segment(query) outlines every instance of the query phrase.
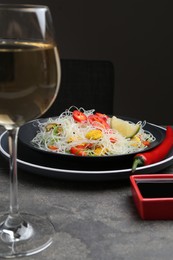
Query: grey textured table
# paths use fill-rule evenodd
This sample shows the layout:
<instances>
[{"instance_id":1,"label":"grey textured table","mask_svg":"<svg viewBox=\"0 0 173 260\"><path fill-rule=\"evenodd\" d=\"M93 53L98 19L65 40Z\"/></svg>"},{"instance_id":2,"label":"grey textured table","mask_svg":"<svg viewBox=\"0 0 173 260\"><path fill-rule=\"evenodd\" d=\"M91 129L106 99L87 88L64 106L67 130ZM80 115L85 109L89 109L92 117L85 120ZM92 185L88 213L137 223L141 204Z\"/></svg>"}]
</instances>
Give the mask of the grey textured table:
<instances>
[{"instance_id":1,"label":"grey textured table","mask_svg":"<svg viewBox=\"0 0 173 260\"><path fill-rule=\"evenodd\" d=\"M37 260L130 260L173 260L173 232L172 221L144 221L140 219L133 202L130 189L129 180L105 182L79 182L65 181L49 178L19 170L18 176L19 182L19 196L20 210L23 212L29 212L40 215L48 215L54 225L55 229L54 243L45 250L38 254L26 258L28 259ZM9 189L8 166L7 162L0 155L0 211L7 211L9 202L8 198L9 194ZM162 172L166 173L173 173L173 165Z\"/></svg>"}]
</instances>

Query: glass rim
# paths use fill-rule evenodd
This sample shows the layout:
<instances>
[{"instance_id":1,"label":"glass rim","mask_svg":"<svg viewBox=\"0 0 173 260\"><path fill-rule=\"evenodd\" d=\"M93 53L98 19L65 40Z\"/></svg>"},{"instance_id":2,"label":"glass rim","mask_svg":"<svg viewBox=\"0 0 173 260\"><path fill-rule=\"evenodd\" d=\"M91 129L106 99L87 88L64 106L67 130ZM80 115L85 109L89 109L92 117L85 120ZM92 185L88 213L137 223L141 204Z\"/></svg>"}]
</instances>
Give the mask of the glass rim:
<instances>
[{"instance_id":1,"label":"glass rim","mask_svg":"<svg viewBox=\"0 0 173 260\"><path fill-rule=\"evenodd\" d=\"M8 4L4 3L6 4L0 4L0 9L16 10L17 9L22 10L26 9L25 10L29 9L27 10L41 9L45 9L49 10L49 7L45 5L29 4Z\"/></svg>"}]
</instances>

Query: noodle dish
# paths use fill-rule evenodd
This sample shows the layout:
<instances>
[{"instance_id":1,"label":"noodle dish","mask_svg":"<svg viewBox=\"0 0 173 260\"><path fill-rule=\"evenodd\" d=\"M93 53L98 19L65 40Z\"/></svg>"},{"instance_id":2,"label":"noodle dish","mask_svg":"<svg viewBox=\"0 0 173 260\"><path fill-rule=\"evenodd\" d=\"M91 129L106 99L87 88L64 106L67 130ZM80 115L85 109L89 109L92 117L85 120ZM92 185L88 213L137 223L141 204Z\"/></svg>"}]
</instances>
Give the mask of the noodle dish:
<instances>
[{"instance_id":1,"label":"noodle dish","mask_svg":"<svg viewBox=\"0 0 173 260\"><path fill-rule=\"evenodd\" d=\"M73 106L66 110L61 114L58 117L50 118L43 122L38 120L38 130L31 143L39 149L45 151L49 151L54 153L81 156L88 156L92 157L103 156L123 155L135 153L147 149L156 139L152 133L144 129L146 122L140 121L136 123L123 120L114 116L111 116L97 112L93 109L89 110L85 110L84 108L78 108Z\"/></svg>"}]
</instances>

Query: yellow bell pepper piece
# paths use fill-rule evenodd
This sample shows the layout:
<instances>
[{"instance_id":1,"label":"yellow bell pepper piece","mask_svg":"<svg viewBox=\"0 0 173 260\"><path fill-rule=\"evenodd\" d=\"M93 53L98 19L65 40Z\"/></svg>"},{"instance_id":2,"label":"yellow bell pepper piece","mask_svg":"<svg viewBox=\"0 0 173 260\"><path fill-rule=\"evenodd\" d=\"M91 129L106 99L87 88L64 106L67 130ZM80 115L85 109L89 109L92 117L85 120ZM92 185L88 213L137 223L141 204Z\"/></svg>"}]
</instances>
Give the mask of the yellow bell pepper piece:
<instances>
[{"instance_id":1,"label":"yellow bell pepper piece","mask_svg":"<svg viewBox=\"0 0 173 260\"><path fill-rule=\"evenodd\" d=\"M104 148L100 146L99 146L95 148L94 153L94 154L99 156L107 154L106 153L107 149Z\"/></svg>"},{"instance_id":2,"label":"yellow bell pepper piece","mask_svg":"<svg viewBox=\"0 0 173 260\"><path fill-rule=\"evenodd\" d=\"M131 139L132 143L131 145L135 147L136 146L138 146L141 142L140 138L137 136L135 136Z\"/></svg>"},{"instance_id":3,"label":"yellow bell pepper piece","mask_svg":"<svg viewBox=\"0 0 173 260\"><path fill-rule=\"evenodd\" d=\"M97 129L95 130L91 130L88 132L87 133L85 137L88 139L92 140L96 140L102 138L103 136L103 134L101 130Z\"/></svg>"}]
</instances>

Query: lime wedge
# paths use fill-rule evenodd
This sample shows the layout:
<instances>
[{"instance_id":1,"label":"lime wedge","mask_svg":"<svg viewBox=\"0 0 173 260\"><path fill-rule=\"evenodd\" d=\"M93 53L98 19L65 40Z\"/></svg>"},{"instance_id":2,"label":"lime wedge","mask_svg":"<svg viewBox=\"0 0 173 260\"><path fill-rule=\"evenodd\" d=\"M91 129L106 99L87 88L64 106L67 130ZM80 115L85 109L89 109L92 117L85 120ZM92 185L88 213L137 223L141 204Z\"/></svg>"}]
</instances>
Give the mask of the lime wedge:
<instances>
[{"instance_id":1,"label":"lime wedge","mask_svg":"<svg viewBox=\"0 0 173 260\"><path fill-rule=\"evenodd\" d=\"M111 119L111 120L110 124L112 129L116 130L123 136L127 138L131 138L136 135L139 131L140 129L140 125L138 124L134 124L130 123L127 121L121 119L114 116Z\"/></svg>"}]
</instances>

